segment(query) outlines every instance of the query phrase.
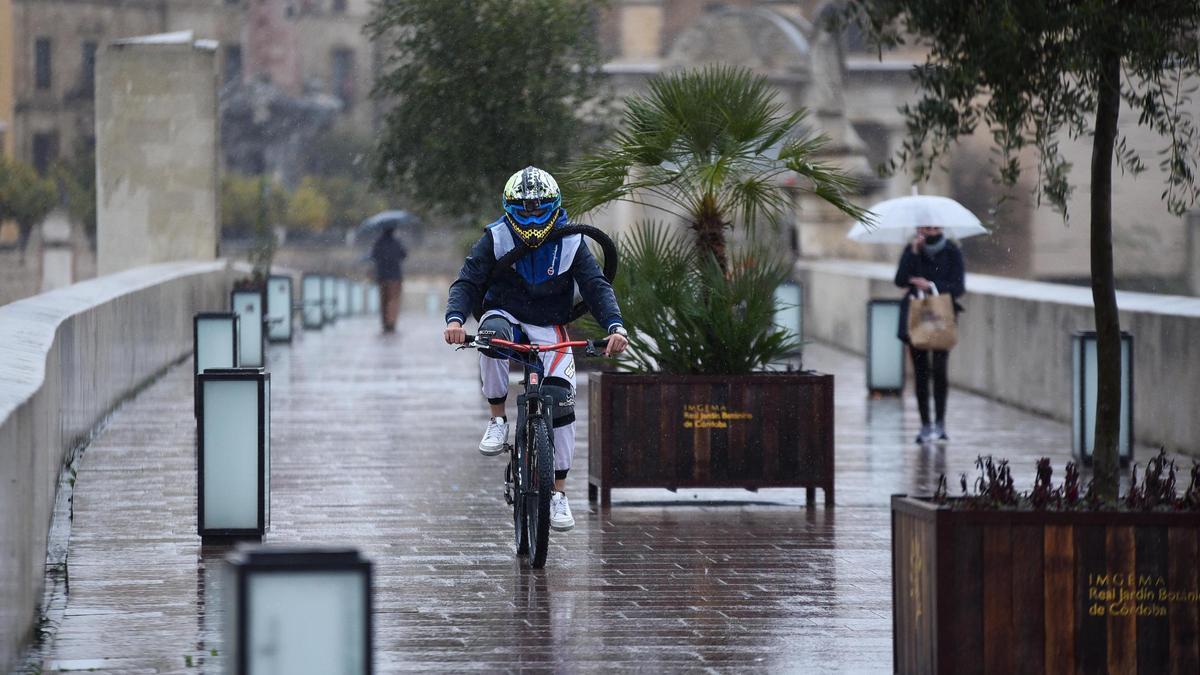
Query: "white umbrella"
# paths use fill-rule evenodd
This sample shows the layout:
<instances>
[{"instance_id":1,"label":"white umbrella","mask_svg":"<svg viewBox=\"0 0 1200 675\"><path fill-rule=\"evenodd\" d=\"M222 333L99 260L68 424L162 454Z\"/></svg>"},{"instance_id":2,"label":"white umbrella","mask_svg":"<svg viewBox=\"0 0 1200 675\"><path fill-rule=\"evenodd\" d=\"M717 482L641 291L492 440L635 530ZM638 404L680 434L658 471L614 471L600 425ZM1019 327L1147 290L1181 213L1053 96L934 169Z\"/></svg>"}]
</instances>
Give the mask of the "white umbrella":
<instances>
[{"instance_id":1,"label":"white umbrella","mask_svg":"<svg viewBox=\"0 0 1200 675\"><path fill-rule=\"evenodd\" d=\"M948 237L959 239L988 233L978 218L955 200L944 197L928 195L914 195L887 200L874 206L870 209L875 221L870 224L859 220L847 234L849 239L865 243L894 244L905 243L911 240L919 226L940 226Z\"/></svg>"}]
</instances>

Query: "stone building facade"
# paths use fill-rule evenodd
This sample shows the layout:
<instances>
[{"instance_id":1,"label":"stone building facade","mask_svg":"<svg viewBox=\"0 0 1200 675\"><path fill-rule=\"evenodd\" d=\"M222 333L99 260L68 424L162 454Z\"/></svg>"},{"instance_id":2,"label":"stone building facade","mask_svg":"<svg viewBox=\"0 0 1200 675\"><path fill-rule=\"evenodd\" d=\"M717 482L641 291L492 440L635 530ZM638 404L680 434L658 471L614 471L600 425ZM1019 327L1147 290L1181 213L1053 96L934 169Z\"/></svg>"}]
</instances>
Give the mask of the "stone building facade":
<instances>
[{"instance_id":1,"label":"stone building facade","mask_svg":"<svg viewBox=\"0 0 1200 675\"><path fill-rule=\"evenodd\" d=\"M717 63L740 65L766 77L776 87L787 109L808 109L808 125L831 138L825 161L833 161L860 179L864 190L858 199L866 204L909 192L909 186L900 179L878 180L873 166L889 155L904 127L894 103L915 93L906 73L913 62L912 55L892 52L884 63L866 57L866 50L822 28L833 3L813 0L798 2L739 0L716 3L699 0L625 0L614 3L601 23L601 40L609 59L606 69L617 96L639 92L651 76L668 70ZM892 254L856 244L843 237L850 224L820 201L798 192L793 213L795 234L788 237L799 254L809 256L871 257ZM603 216L614 225L659 216L622 203ZM893 102L891 108L877 103L883 101Z\"/></svg>"},{"instance_id":2,"label":"stone building facade","mask_svg":"<svg viewBox=\"0 0 1200 675\"><path fill-rule=\"evenodd\" d=\"M742 65L771 79L791 107L806 106L822 131L831 136L839 162L865 182L859 202L866 205L910 193L914 186L908 175L879 178L873 169L896 153L906 132L898 108L919 96L908 71L925 60L922 50L911 48L879 55L852 32L834 37L824 30L822 20L837 2L819 0L614 0L602 21L600 38L609 60L607 70L617 95L639 91L650 76L674 68L719 62ZM1200 294L1200 217L1180 218L1168 214L1160 195L1165 185L1155 152L1164 144L1139 126L1126 108L1121 115L1121 133L1142 152L1150 171L1139 177L1114 174L1114 220L1118 282L1123 288ZM1036 177L1034 157L1027 158L1023 185L1008 196L992 225L993 235L963 242L974 270L1027 278L1078 281L1089 276L1088 199L1089 142L1063 142L1077 190L1070 206L1070 226L1048 206L1038 206L1028 191ZM1002 196L992 179L990 137L983 131L977 137L964 140L946 164L947 170L917 188L920 192L955 197L983 218ZM860 245L843 239L850 223L811 201L799 201L794 217L801 255L891 261L899 256L898 247ZM644 214L622 206L603 216L614 224L633 221ZM1193 114L1200 117L1200 100L1192 100Z\"/></svg>"},{"instance_id":3,"label":"stone building facade","mask_svg":"<svg viewBox=\"0 0 1200 675\"><path fill-rule=\"evenodd\" d=\"M13 137L12 132L14 105L13 76L13 47L12 0L0 0L0 156L8 156L12 155Z\"/></svg>"},{"instance_id":4,"label":"stone building facade","mask_svg":"<svg viewBox=\"0 0 1200 675\"><path fill-rule=\"evenodd\" d=\"M291 96L321 101L323 110L332 110L333 123L366 135L378 118L369 95L374 80L374 50L362 30L370 13L370 0L0 0L0 150L45 172L58 159L86 151L95 144L96 56L107 45L123 38L190 30L197 39L216 40L223 100L243 82L269 82ZM63 210L57 210L34 233L23 256L15 247L16 227L0 225L0 304L96 275L97 263L93 243L78 224L72 225Z\"/></svg>"},{"instance_id":5,"label":"stone building facade","mask_svg":"<svg viewBox=\"0 0 1200 675\"><path fill-rule=\"evenodd\" d=\"M94 68L96 52L111 40L151 34L191 30L198 39L216 39L220 44L223 79L227 82L264 75L293 93L319 89L340 100L340 122L368 131L376 118L368 98L373 78L373 52L367 37L361 33L370 11L369 0L5 0L13 3L14 39L12 64L14 76L15 112L12 133L16 156L42 169L94 138ZM280 17L280 22L263 21L262 16Z\"/></svg>"},{"instance_id":6,"label":"stone building facade","mask_svg":"<svg viewBox=\"0 0 1200 675\"><path fill-rule=\"evenodd\" d=\"M361 29L370 14L371 0L0 0L0 127L3 144L15 157L43 168L94 139L94 54L112 39L180 30L219 41L222 74L226 83L268 80L290 94L337 100L339 123L366 133L375 127L378 111L368 97L378 57ZM833 0L611 0L600 20L600 39L608 60L609 81L618 95L639 91L650 76L668 69L719 61L743 65L774 81L790 105L808 107L819 128L833 138L836 159L864 180L863 205L910 193L913 187L908 175L878 178L872 169L893 155L903 138L904 124L897 107L918 97L908 71L925 57L920 51L889 52L881 59L853 35L831 36L820 28ZM1200 293L1200 219L1169 216L1159 196L1164 186L1155 153L1163 143L1137 126L1135 117L1123 109L1120 131L1143 153L1150 171L1139 177L1115 175L1114 216L1117 273L1124 288ZM972 269L1014 276L1054 280L1082 280L1088 274L1087 185L1090 148L1085 140L1064 143L1076 188L1069 227L1049 207L1038 207L1025 189L1015 191L995 220L993 237L965 241ZM966 140L947 162L948 171L918 189L954 197L982 216L1000 195L991 179L989 137ZM849 224L814 200L799 200L794 215L796 238L800 254L892 261L898 254L894 247L858 245L842 237ZM615 222L630 222L640 215L620 206L605 217ZM11 113L7 113L5 75L11 73ZM11 6L11 33L5 33L5 9ZM1036 178L1031 169L1024 178L1027 189Z\"/></svg>"}]
</instances>

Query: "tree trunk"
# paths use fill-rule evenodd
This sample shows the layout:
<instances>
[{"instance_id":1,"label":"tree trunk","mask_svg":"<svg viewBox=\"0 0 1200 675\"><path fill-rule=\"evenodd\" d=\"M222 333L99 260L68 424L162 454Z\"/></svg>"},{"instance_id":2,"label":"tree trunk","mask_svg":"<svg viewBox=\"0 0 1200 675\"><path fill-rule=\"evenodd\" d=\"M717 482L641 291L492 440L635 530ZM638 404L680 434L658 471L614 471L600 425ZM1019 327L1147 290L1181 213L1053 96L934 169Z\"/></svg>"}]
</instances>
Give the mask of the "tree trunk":
<instances>
[{"instance_id":1,"label":"tree trunk","mask_svg":"<svg viewBox=\"0 0 1200 675\"><path fill-rule=\"evenodd\" d=\"M18 230L19 265L25 267L27 249L32 233L32 231L36 223L32 222L27 222L19 219L17 220Z\"/></svg>"},{"instance_id":2,"label":"tree trunk","mask_svg":"<svg viewBox=\"0 0 1200 675\"><path fill-rule=\"evenodd\" d=\"M696 245L702 255L710 255L714 257L723 273L729 275L725 233L726 224L716 204L716 199L711 195L706 195L702 198L699 211L696 215L696 221L692 226L697 235Z\"/></svg>"},{"instance_id":3,"label":"tree trunk","mask_svg":"<svg viewBox=\"0 0 1200 675\"><path fill-rule=\"evenodd\" d=\"M1098 94L1091 172L1091 276L1097 338L1097 404L1095 424L1094 467L1094 486L1097 496L1110 503L1117 499L1119 466L1118 445L1120 424L1121 386L1120 322L1116 299L1112 244L1112 163L1120 104L1120 54L1115 52L1108 55L1103 62Z\"/></svg>"}]
</instances>

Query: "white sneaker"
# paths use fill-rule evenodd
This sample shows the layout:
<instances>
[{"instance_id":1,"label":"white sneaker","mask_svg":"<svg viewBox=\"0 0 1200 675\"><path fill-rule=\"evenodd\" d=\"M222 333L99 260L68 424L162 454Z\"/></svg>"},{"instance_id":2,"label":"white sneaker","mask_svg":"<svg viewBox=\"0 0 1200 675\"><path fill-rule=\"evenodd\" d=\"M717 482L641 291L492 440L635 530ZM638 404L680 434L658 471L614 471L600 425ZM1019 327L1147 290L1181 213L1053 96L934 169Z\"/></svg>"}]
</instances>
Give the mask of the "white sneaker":
<instances>
[{"instance_id":1,"label":"white sneaker","mask_svg":"<svg viewBox=\"0 0 1200 675\"><path fill-rule=\"evenodd\" d=\"M482 439L478 447L481 453L486 456L495 456L503 452L508 442L508 438L509 424L501 417L495 417L490 420Z\"/></svg>"},{"instance_id":2,"label":"white sneaker","mask_svg":"<svg viewBox=\"0 0 1200 675\"><path fill-rule=\"evenodd\" d=\"M937 434L934 425L928 424L924 424L915 439L916 444L924 445L931 443L937 438Z\"/></svg>"},{"instance_id":3,"label":"white sneaker","mask_svg":"<svg viewBox=\"0 0 1200 675\"><path fill-rule=\"evenodd\" d=\"M568 501L564 493L560 492L552 492L550 509L551 511L550 523L552 528L557 531L565 531L573 529L575 522L570 509Z\"/></svg>"}]
</instances>

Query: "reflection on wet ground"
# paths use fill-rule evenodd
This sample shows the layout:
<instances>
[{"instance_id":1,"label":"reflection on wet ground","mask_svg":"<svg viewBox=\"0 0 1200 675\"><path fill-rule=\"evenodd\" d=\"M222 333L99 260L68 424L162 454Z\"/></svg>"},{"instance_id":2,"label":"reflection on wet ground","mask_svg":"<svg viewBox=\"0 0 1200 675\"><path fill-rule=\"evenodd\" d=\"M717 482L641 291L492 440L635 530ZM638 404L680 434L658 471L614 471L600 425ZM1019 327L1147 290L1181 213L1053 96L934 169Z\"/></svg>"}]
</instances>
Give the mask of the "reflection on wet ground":
<instances>
[{"instance_id":1,"label":"reflection on wet ground","mask_svg":"<svg viewBox=\"0 0 1200 675\"><path fill-rule=\"evenodd\" d=\"M1050 455L1061 470L1070 441L1068 427L957 391L951 392L949 446L921 448L911 442L919 424L910 400L867 398L859 359L820 345L807 348L805 366L837 375L837 507L804 509L804 490L614 491L614 508L598 513L586 500L586 432L567 485L578 526L570 533L552 535L548 568L533 574L514 562L509 516L501 498L502 462L474 450L488 415L478 389L475 353L455 353L440 342L441 318L411 313L399 335L381 336L375 320L353 319L270 350L273 392L272 524L266 542L357 546L375 563L376 663L378 670L496 670L543 667L567 670L725 670L881 672L891 671L889 494L932 491L939 474L971 471L975 455L993 453L1012 458L1020 486L1029 486L1036 457ZM84 456L76 485L69 562L70 593L60 625L38 654L46 672L220 672L221 560L228 547L202 544L195 534L196 488L190 362L185 362L124 407Z\"/></svg>"}]
</instances>

